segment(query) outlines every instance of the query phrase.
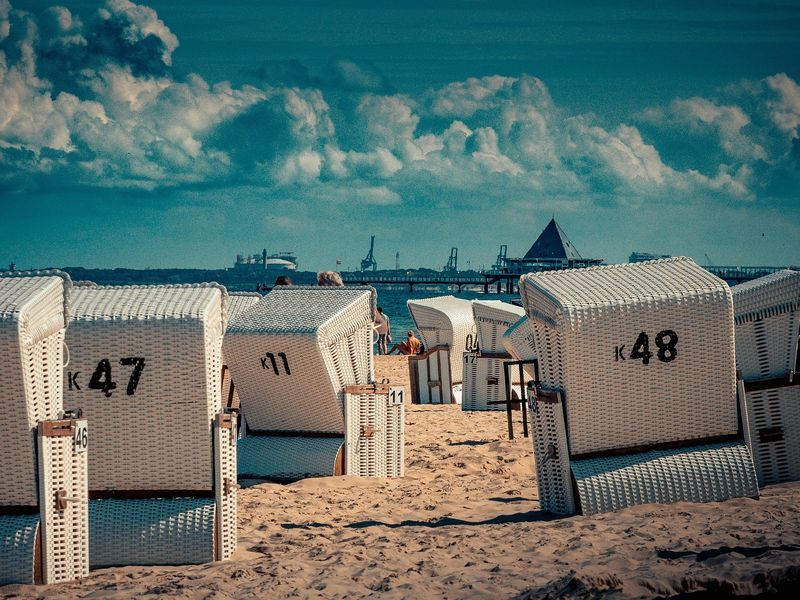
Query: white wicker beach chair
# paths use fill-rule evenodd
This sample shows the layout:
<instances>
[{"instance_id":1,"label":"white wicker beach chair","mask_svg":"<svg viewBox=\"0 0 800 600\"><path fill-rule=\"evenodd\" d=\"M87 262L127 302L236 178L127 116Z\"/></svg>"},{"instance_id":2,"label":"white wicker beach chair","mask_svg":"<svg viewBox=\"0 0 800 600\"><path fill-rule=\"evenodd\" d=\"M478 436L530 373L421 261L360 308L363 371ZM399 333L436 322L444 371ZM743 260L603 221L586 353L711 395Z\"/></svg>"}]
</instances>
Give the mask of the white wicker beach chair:
<instances>
[{"instance_id":1,"label":"white wicker beach chair","mask_svg":"<svg viewBox=\"0 0 800 600\"><path fill-rule=\"evenodd\" d=\"M507 330L525 316L524 308L500 301L492 301L476 300L472 302L473 315L477 333L478 348L481 354L502 354L507 352L502 343L503 336Z\"/></svg>"},{"instance_id":2,"label":"white wicker beach chair","mask_svg":"<svg viewBox=\"0 0 800 600\"><path fill-rule=\"evenodd\" d=\"M217 284L171 286L79 287L73 291L73 312L67 338L72 356L64 391L68 404L82 407L92 426L93 435L89 469L90 509L90 555L92 567L137 564L181 564L207 562L228 558L236 547L236 423L223 409L221 395L221 353L227 292Z\"/></svg>"},{"instance_id":3,"label":"white wicker beach chair","mask_svg":"<svg viewBox=\"0 0 800 600\"><path fill-rule=\"evenodd\" d=\"M88 432L85 421L64 417L62 398L62 371L64 364L64 334L69 311L68 299L71 282L67 275L56 272L0 274L0 401L4 409L1 418L0 451L6 466L0 479L0 585L15 583L55 583L88 575L87 450Z\"/></svg>"},{"instance_id":4,"label":"white wicker beach chair","mask_svg":"<svg viewBox=\"0 0 800 600\"><path fill-rule=\"evenodd\" d=\"M450 349L450 368L453 384L462 383L462 352L474 349L472 344L467 348L468 337L475 338L476 330L472 309L472 302L456 298L452 296L444 296L420 300L408 300L407 305L412 318L427 350L443 346Z\"/></svg>"},{"instance_id":5,"label":"white wicker beach chair","mask_svg":"<svg viewBox=\"0 0 800 600\"><path fill-rule=\"evenodd\" d=\"M521 278L521 295L531 324L533 353L538 360L542 387L531 408L536 464L543 509L566 514L577 508L587 515L647 502L708 501L758 494L754 468L739 421L734 353L733 316L730 288L686 257L644 263L529 274ZM577 497L573 497L569 473L574 480Z\"/></svg>"},{"instance_id":6,"label":"white wicker beach chair","mask_svg":"<svg viewBox=\"0 0 800 600\"><path fill-rule=\"evenodd\" d=\"M737 363L742 374L751 436L751 448L760 484L770 484L800 479L800 355L797 350L800 336L800 272L786 270L732 287L736 327L736 343Z\"/></svg>"},{"instance_id":7,"label":"white wicker beach chair","mask_svg":"<svg viewBox=\"0 0 800 600\"><path fill-rule=\"evenodd\" d=\"M294 286L275 289L257 304L238 316L229 326L224 343L224 352L237 385L248 434L239 444L239 476L283 481L315 476L346 474L369 476L386 476L397 458L389 458L387 453L395 451L397 445L387 446L387 435L402 436L402 430L389 431L388 413L389 390L375 387L372 348L372 326L375 309L375 292L373 288L335 287L307 288Z\"/></svg>"},{"instance_id":8,"label":"white wicker beach chair","mask_svg":"<svg viewBox=\"0 0 800 600\"><path fill-rule=\"evenodd\" d=\"M253 292L232 292L228 294L227 311L227 320L228 324L234 320L238 315L258 303L262 297L259 293ZM232 379L223 355L222 380L222 398L223 404L226 408L240 410L240 401L236 387Z\"/></svg>"}]
</instances>

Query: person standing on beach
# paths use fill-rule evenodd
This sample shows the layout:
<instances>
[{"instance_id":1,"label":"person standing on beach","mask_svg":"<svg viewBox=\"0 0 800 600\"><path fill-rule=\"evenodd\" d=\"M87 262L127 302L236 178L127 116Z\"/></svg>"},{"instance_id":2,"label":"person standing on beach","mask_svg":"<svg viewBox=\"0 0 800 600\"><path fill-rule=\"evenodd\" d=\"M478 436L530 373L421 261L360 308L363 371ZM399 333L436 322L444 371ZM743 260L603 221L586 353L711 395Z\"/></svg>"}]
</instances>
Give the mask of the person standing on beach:
<instances>
[{"instance_id":1,"label":"person standing on beach","mask_svg":"<svg viewBox=\"0 0 800 600\"><path fill-rule=\"evenodd\" d=\"M381 355L387 354L387 342L391 343L390 321L387 315L385 315L382 308L378 306L375 321L375 326L378 336L378 354Z\"/></svg>"}]
</instances>

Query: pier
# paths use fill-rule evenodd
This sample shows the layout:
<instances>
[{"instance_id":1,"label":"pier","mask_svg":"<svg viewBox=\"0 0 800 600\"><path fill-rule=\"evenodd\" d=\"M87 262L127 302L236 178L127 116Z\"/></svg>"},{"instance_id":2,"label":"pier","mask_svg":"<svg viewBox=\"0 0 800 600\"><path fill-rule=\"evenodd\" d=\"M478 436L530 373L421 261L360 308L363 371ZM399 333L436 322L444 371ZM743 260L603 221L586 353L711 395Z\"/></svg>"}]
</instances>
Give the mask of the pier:
<instances>
[{"instance_id":1,"label":"pier","mask_svg":"<svg viewBox=\"0 0 800 600\"><path fill-rule=\"evenodd\" d=\"M462 274L444 273L416 274L384 274L373 272L341 272L343 283L354 285L399 285L408 286L409 292L413 292L415 286L434 285L455 286L458 292L467 287L479 287L485 295L491 292L513 294L518 292L518 280L522 273L508 273L488 271L480 273L466 273ZM731 284L741 283L785 269L799 270L797 267L749 266L704 266L705 269Z\"/></svg>"}]
</instances>

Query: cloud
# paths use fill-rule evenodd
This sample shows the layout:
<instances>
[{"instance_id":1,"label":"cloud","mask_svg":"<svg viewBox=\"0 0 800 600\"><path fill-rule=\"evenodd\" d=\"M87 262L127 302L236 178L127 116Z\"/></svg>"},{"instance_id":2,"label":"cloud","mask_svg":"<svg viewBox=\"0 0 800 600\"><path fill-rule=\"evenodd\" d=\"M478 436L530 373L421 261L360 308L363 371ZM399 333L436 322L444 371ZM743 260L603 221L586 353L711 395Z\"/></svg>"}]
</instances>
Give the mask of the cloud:
<instances>
[{"instance_id":1,"label":"cloud","mask_svg":"<svg viewBox=\"0 0 800 600\"><path fill-rule=\"evenodd\" d=\"M180 41L151 8L125 0L108 0L101 9L79 18L62 6L29 13L0 0L0 187L17 190L36 185L155 189L200 186L252 185L283 198L291 196L308 203L326 201L387 205L400 203L460 207L554 199L561 203L689 203L712 199L724 202L755 202L762 197L790 197L798 182L800 107L800 86L785 74L731 84L713 97L676 98L632 116L630 122L608 124L591 115L573 114L555 103L544 81L529 75L470 78L412 96L398 93L375 64L336 57L317 76L297 61L265 61L250 73L259 83L235 87L226 82L210 83L197 75L175 76L171 63Z\"/></svg>"}]
</instances>

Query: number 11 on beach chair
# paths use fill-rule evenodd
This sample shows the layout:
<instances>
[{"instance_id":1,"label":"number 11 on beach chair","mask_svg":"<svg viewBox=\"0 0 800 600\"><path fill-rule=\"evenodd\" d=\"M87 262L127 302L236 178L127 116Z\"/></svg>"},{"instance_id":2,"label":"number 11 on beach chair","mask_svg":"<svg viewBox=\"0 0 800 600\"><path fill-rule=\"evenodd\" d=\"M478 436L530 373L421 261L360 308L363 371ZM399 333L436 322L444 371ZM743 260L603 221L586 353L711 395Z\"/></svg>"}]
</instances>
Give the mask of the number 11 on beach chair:
<instances>
[{"instance_id":1,"label":"number 11 on beach chair","mask_svg":"<svg viewBox=\"0 0 800 600\"><path fill-rule=\"evenodd\" d=\"M62 402L62 375L65 364L64 334L69 314L70 278L58 272L0 274L0 400L2 404L0 450L6 466L0 479L0 585L15 583L57 583L85 576L89 570L87 495L87 460L89 440L87 421L65 412Z\"/></svg>"},{"instance_id":2,"label":"number 11 on beach chair","mask_svg":"<svg viewBox=\"0 0 800 600\"><path fill-rule=\"evenodd\" d=\"M224 354L238 391L248 435L239 441L239 477L284 481L343 474L381 477L402 475L402 404L392 404L392 388L375 382L372 349L376 294L373 288L337 287L310 288L293 286L276 288L256 304L240 313L229 325L224 342Z\"/></svg>"}]
</instances>

